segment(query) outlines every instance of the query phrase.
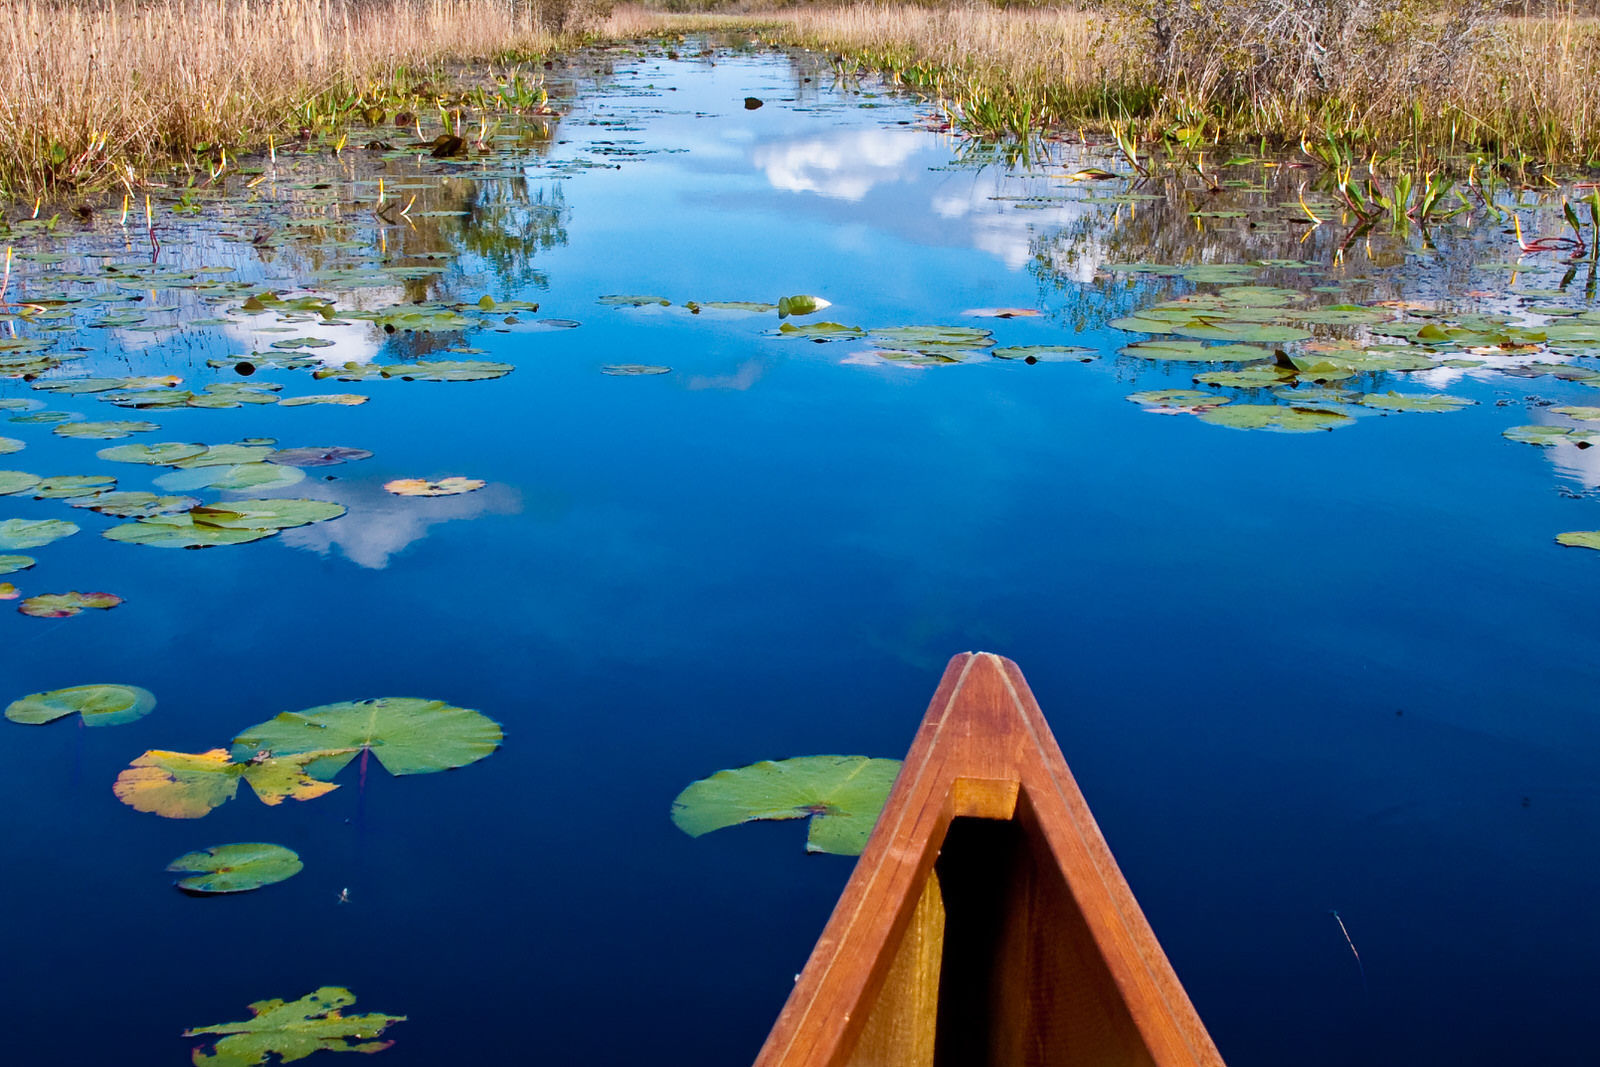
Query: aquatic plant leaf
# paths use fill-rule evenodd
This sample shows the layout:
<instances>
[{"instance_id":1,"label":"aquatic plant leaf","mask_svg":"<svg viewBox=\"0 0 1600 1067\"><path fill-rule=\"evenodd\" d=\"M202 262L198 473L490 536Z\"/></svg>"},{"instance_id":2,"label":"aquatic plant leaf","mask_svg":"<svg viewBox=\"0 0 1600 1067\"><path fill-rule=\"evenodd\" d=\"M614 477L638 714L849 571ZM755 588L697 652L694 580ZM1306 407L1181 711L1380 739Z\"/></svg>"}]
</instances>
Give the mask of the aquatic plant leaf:
<instances>
[{"instance_id":1,"label":"aquatic plant leaf","mask_svg":"<svg viewBox=\"0 0 1600 1067\"><path fill-rule=\"evenodd\" d=\"M1029 363L1052 362L1089 362L1099 357L1095 349L1068 345L1029 345L1027 346L1010 346L991 349L990 354L997 359L1018 360Z\"/></svg>"},{"instance_id":2,"label":"aquatic plant leaf","mask_svg":"<svg viewBox=\"0 0 1600 1067\"><path fill-rule=\"evenodd\" d=\"M762 302L738 301L706 301L698 303L700 307L724 310L741 311L755 313L767 313L777 310L778 305Z\"/></svg>"},{"instance_id":3,"label":"aquatic plant leaf","mask_svg":"<svg viewBox=\"0 0 1600 1067\"><path fill-rule=\"evenodd\" d=\"M1272 364L1263 364L1236 369L1197 373L1192 380L1198 383L1240 388L1264 388L1282 385L1293 380L1295 371Z\"/></svg>"},{"instance_id":4,"label":"aquatic plant leaf","mask_svg":"<svg viewBox=\"0 0 1600 1067\"><path fill-rule=\"evenodd\" d=\"M993 308L976 308L964 310L962 314L969 317L1008 319L1041 317L1043 313L1039 309L1031 308L997 307Z\"/></svg>"},{"instance_id":5,"label":"aquatic plant leaf","mask_svg":"<svg viewBox=\"0 0 1600 1067\"><path fill-rule=\"evenodd\" d=\"M37 381L32 384L32 389L72 395L103 392L126 387L123 378L101 377L82 377Z\"/></svg>"},{"instance_id":6,"label":"aquatic plant leaf","mask_svg":"<svg viewBox=\"0 0 1600 1067\"><path fill-rule=\"evenodd\" d=\"M191 1061L198 1067L248 1067L269 1062L269 1057L276 1056L280 1062L293 1062L319 1051L346 1051L374 1053L392 1046L391 1040L374 1041L390 1024L405 1021L406 1017L382 1014L345 1015L340 1011L357 1000L347 988L325 986L291 1003L276 999L250 1003L251 1020L191 1028L183 1036L222 1035L209 1054L202 1047L194 1050Z\"/></svg>"},{"instance_id":7,"label":"aquatic plant leaf","mask_svg":"<svg viewBox=\"0 0 1600 1067\"><path fill-rule=\"evenodd\" d=\"M1552 413L1562 415L1582 421L1600 421L1600 407L1583 405L1569 405L1550 408Z\"/></svg>"},{"instance_id":8,"label":"aquatic plant leaf","mask_svg":"<svg viewBox=\"0 0 1600 1067\"><path fill-rule=\"evenodd\" d=\"M614 294L600 296L596 302L604 306L619 307L640 307L652 305L670 306L670 301L662 297L645 295Z\"/></svg>"},{"instance_id":9,"label":"aquatic plant leaf","mask_svg":"<svg viewBox=\"0 0 1600 1067\"><path fill-rule=\"evenodd\" d=\"M367 402L369 398L362 394L340 393L320 394L284 398L280 400L280 407L291 407L315 405L325 405L356 406Z\"/></svg>"},{"instance_id":10,"label":"aquatic plant leaf","mask_svg":"<svg viewBox=\"0 0 1600 1067\"><path fill-rule=\"evenodd\" d=\"M99 450L96 454L98 458L109 461L155 465L173 465L204 454L207 450L207 446L200 444L173 442L154 444L133 444L114 446Z\"/></svg>"},{"instance_id":11,"label":"aquatic plant leaf","mask_svg":"<svg viewBox=\"0 0 1600 1067\"><path fill-rule=\"evenodd\" d=\"M482 488L487 483L482 480L459 477L451 477L433 481L422 479L397 479L384 483L385 490L396 495L407 496L423 496L428 497L454 495L473 491Z\"/></svg>"},{"instance_id":12,"label":"aquatic plant leaf","mask_svg":"<svg viewBox=\"0 0 1600 1067\"><path fill-rule=\"evenodd\" d=\"M1591 530L1589 531L1570 531L1557 534L1555 540L1560 544L1571 547L1579 547L1600 550L1600 530Z\"/></svg>"},{"instance_id":13,"label":"aquatic plant leaf","mask_svg":"<svg viewBox=\"0 0 1600 1067\"><path fill-rule=\"evenodd\" d=\"M76 524L62 520L30 520L15 518L0 521L0 549L25 549L43 546L77 533L79 528Z\"/></svg>"},{"instance_id":14,"label":"aquatic plant leaf","mask_svg":"<svg viewBox=\"0 0 1600 1067\"><path fill-rule=\"evenodd\" d=\"M1171 331L1181 336L1210 340L1241 342L1284 343L1309 339L1313 335L1308 331L1296 327L1241 321L1206 321L1179 326Z\"/></svg>"},{"instance_id":15,"label":"aquatic plant leaf","mask_svg":"<svg viewBox=\"0 0 1600 1067\"><path fill-rule=\"evenodd\" d=\"M516 368L511 364L498 362L468 360L464 361L433 361L395 364L382 367L382 377L421 381L452 382L488 380L504 377Z\"/></svg>"},{"instance_id":16,"label":"aquatic plant leaf","mask_svg":"<svg viewBox=\"0 0 1600 1067\"><path fill-rule=\"evenodd\" d=\"M785 322L778 328L778 335L788 338L802 338L820 342L844 340L862 337L867 332L859 327L832 322L820 322L800 324Z\"/></svg>"},{"instance_id":17,"label":"aquatic plant leaf","mask_svg":"<svg viewBox=\"0 0 1600 1067\"><path fill-rule=\"evenodd\" d=\"M1309 432L1334 429L1340 426L1352 424L1357 420L1341 412L1315 407L1235 404L1203 410L1197 414L1202 421L1238 429L1258 429L1282 432Z\"/></svg>"},{"instance_id":18,"label":"aquatic plant leaf","mask_svg":"<svg viewBox=\"0 0 1600 1067\"><path fill-rule=\"evenodd\" d=\"M117 725L137 720L150 712L157 704L154 695L141 687L107 683L71 687L28 695L10 704L5 711L5 717L14 722L36 725L44 724L77 713L85 726L102 726Z\"/></svg>"},{"instance_id":19,"label":"aquatic plant leaf","mask_svg":"<svg viewBox=\"0 0 1600 1067\"><path fill-rule=\"evenodd\" d=\"M116 406L139 410L184 407L196 397L191 391L168 388L152 388L99 394L99 399Z\"/></svg>"},{"instance_id":20,"label":"aquatic plant leaf","mask_svg":"<svg viewBox=\"0 0 1600 1067\"><path fill-rule=\"evenodd\" d=\"M2 436L0 436L0 455L8 454L20 451L25 447L25 443L18 439Z\"/></svg>"},{"instance_id":21,"label":"aquatic plant leaf","mask_svg":"<svg viewBox=\"0 0 1600 1067\"><path fill-rule=\"evenodd\" d=\"M341 446L305 447L278 450L268 454L265 461L275 464L298 467L318 467L371 458L374 453L364 449Z\"/></svg>"},{"instance_id":22,"label":"aquatic plant leaf","mask_svg":"<svg viewBox=\"0 0 1600 1067\"><path fill-rule=\"evenodd\" d=\"M146 421L115 420L109 421L66 423L55 426L52 432L59 436L76 439L114 439L127 437L134 433L150 432L160 428L158 424Z\"/></svg>"},{"instance_id":23,"label":"aquatic plant leaf","mask_svg":"<svg viewBox=\"0 0 1600 1067\"><path fill-rule=\"evenodd\" d=\"M244 530L277 530L293 528L340 517L346 513L345 505L329 501L285 498L234 500L219 505L195 507L186 514L195 525Z\"/></svg>"},{"instance_id":24,"label":"aquatic plant leaf","mask_svg":"<svg viewBox=\"0 0 1600 1067\"><path fill-rule=\"evenodd\" d=\"M1383 410L1401 412L1413 411L1422 412L1432 412L1453 411L1477 403L1469 399L1443 394L1401 394L1391 391L1384 394L1367 394L1358 401L1362 406Z\"/></svg>"},{"instance_id":25,"label":"aquatic plant leaf","mask_svg":"<svg viewBox=\"0 0 1600 1067\"><path fill-rule=\"evenodd\" d=\"M39 476L20 471L0 471L0 495L20 494L32 489L43 481Z\"/></svg>"},{"instance_id":26,"label":"aquatic plant leaf","mask_svg":"<svg viewBox=\"0 0 1600 1067\"><path fill-rule=\"evenodd\" d=\"M241 733L233 742L235 755L247 757L265 750L275 756L312 753L306 770L317 779L330 780L350 761L356 751L368 749L392 775L430 773L464 766L492 755L503 739L500 725L479 712L422 698L380 698L326 705L299 712L286 712Z\"/></svg>"},{"instance_id":27,"label":"aquatic plant leaf","mask_svg":"<svg viewBox=\"0 0 1600 1067\"><path fill-rule=\"evenodd\" d=\"M977 350L991 348L994 343L992 331L969 327L925 326L875 328L868 332L868 339L876 345L897 349L903 349L929 354L935 354L952 350Z\"/></svg>"},{"instance_id":28,"label":"aquatic plant leaf","mask_svg":"<svg viewBox=\"0 0 1600 1067\"><path fill-rule=\"evenodd\" d=\"M666 374L671 372L672 368L667 366L638 364L612 364L601 366L601 373L613 376L645 376Z\"/></svg>"},{"instance_id":29,"label":"aquatic plant leaf","mask_svg":"<svg viewBox=\"0 0 1600 1067\"><path fill-rule=\"evenodd\" d=\"M1192 390L1176 389L1139 391L1125 398L1141 405L1147 410L1158 410L1164 413L1195 412L1211 407L1223 405L1232 402L1230 397Z\"/></svg>"},{"instance_id":30,"label":"aquatic plant leaf","mask_svg":"<svg viewBox=\"0 0 1600 1067\"><path fill-rule=\"evenodd\" d=\"M227 749L217 748L201 753L184 753L161 750L146 751L118 775L112 790L119 800L136 810L169 818L200 818L235 796L241 779L249 782L260 801L274 807L287 798L305 802L338 788L335 784L309 777L305 766L328 753L298 753L278 758L250 753L240 762L231 760Z\"/></svg>"},{"instance_id":31,"label":"aquatic plant leaf","mask_svg":"<svg viewBox=\"0 0 1600 1067\"><path fill-rule=\"evenodd\" d=\"M116 595L103 592L82 593L73 591L61 594L40 594L23 600L18 609L22 614L42 618L62 618L74 616L86 609L108 610L121 604L124 600Z\"/></svg>"},{"instance_id":32,"label":"aquatic plant leaf","mask_svg":"<svg viewBox=\"0 0 1600 1067\"><path fill-rule=\"evenodd\" d=\"M36 560L29 555L0 555L0 575L7 574L29 569L36 565Z\"/></svg>"},{"instance_id":33,"label":"aquatic plant leaf","mask_svg":"<svg viewBox=\"0 0 1600 1067\"><path fill-rule=\"evenodd\" d=\"M1600 430L1583 429L1540 424L1513 427L1503 431L1503 436L1510 440L1542 447L1549 447L1559 443L1589 443L1600 438Z\"/></svg>"},{"instance_id":34,"label":"aquatic plant leaf","mask_svg":"<svg viewBox=\"0 0 1600 1067\"><path fill-rule=\"evenodd\" d=\"M1181 362L1245 362L1256 361L1272 356L1272 352L1260 347L1242 344L1207 345L1194 340L1157 340L1136 342L1121 349L1122 354L1148 359Z\"/></svg>"},{"instance_id":35,"label":"aquatic plant leaf","mask_svg":"<svg viewBox=\"0 0 1600 1067\"><path fill-rule=\"evenodd\" d=\"M174 884L185 892L205 895L245 892L286 880L302 870L303 865L297 853L280 845L261 842L246 842L214 846L180 856L166 867L168 872L196 872Z\"/></svg>"},{"instance_id":36,"label":"aquatic plant leaf","mask_svg":"<svg viewBox=\"0 0 1600 1067\"><path fill-rule=\"evenodd\" d=\"M803 294L779 298L778 307L779 318L785 318L791 316L803 317L817 312L831 306L831 302L819 297Z\"/></svg>"},{"instance_id":37,"label":"aquatic plant leaf","mask_svg":"<svg viewBox=\"0 0 1600 1067\"><path fill-rule=\"evenodd\" d=\"M692 837L750 821L810 818L806 851L858 856L863 849L901 765L898 760L851 756L824 755L760 762L741 768L725 770L690 784L674 800L671 813L674 824Z\"/></svg>"},{"instance_id":38,"label":"aquatic plant leaf","mask_svg":"<svg viewBox=\"0 0 1600 1067\"><path fill-rule=\"evenodd\" d=\"M36 499L68 499L115 488L116 478L108 476L58 476L43 479L34 487L33 494Z\"/></svg>"},{"instance_id":39,"label":"aquatic plant leaf","mask_svg":"<svg viewBox=\"0 0 1600 1067\"><path fill-rule=\"evenodd\" d=\"M80 414L72 412L52 411L38 411L11 417L9 421L13 423L26 424L47 424L58 423L83 418Z\"/></svg>"},{"instance_id":40,"label":"aquatic plant leaf","mask_svg":"<svg viewBox=\"0 0 1600 1067\"><path fill-rule=\"evenodd\" d=\"M84 508L109 516L124 518L141 518L160 515L171 515L188 511L202 502L198 498L185 496L161 496L147 491L115 491L97 493L75 498L68 502L75 508Z\"/></svg>"},{"instance_id":41,"label":"aquatic plant leaf","mask_svg":"<svg viewBox=\"0 0 1600 1067\"><path fill-rule=\"evenodd\" d=\"M172 515L160 515L143 518L131 523L114 526L102 532L104 538L118 542L164 548L199 549L224 545L235 545L259 540L275 535L277 531L272 529L233 528L197 522L187 513Z\"/></svg>"},{"instance_id":42,"label":"aquatic plant leaf","mask_svg":"<svg viewBox=\"0 0 1600 1067\"><path fill-rule=\"evenodd\" d=\"M234 466L262 462L274 449L269 445L256 445L240 443L207 446L203 452L171 463L170 465L185 469L221 466Z\"/></svg>"},{"instance_id":43,"label":"aquatic plant leaf","mask_svg":"<svg viewBox=\"0 0 1600 1067\"><path fill-rule=\"evenodd\" d=\"M297 467L279 465L264 461L243 463L226 467L203 467L196 469L181 469L156 477L154 484L167 491L180 493L209 488L230 491L264 491L284 488L297 484L305 479L305 472Z\"/></svg>"}]
</instances>

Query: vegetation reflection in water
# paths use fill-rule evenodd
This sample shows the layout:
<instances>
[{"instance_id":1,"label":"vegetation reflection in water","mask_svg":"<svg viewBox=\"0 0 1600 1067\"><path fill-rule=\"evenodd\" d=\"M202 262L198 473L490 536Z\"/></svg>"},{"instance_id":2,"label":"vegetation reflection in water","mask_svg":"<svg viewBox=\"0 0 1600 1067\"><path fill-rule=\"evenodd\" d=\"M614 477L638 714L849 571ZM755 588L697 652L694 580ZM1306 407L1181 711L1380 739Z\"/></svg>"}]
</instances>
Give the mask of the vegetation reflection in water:
<instances>
[{"instance_id":1,"label":"vegetation reflection in water","mask_svg":"<svg viewBox=\"0 0 1600 1067\"><path fill-rule=\"evenodd\" d=\"M42 592L79 580L53 565L49 549L101 515L100 536L122 545L209 550L340 523L361 498L342 470L383 455L376 442L298 436L285 409L382 407L394 389L442 389L436 402L492 405L496 383L519 370L499 338L580 330L582 321L539 315L558 282L537 266L540 253L568 244L571 219L561 181L596 169L639 164L650 152L612 143L621 119L582 149L556 153L560 129L501 130L464 160L348 146L327 159L281 157L227 186L170 197L146 233L102 222L19 231L0 343L0 405L18 437L0 439L12 462L107 440L81 468L0 471L0 491L17 510L0 519L0 551L0 573L19 575L20 612L45 619L119 606L116 594ZM1385 432L1377 418L1456 414L1490 402L1481 387L1537 382L1554 394L1524 401L1542 423L1502 427L1505 437L1560 453L1589 448L1600 408L1577 401L1600 384L1600 313L1595 304L1595 261L1576 246L1502 231L1576 234L1586 251L1600 242L1569 209L1581 193L1480 186L1447 215L1425 207L1413 226L1371 227L1372 186L1258 159L1126 174L1116 146L1047 145L1029 169L971 165L974 180L991 182L994 217L1025 220L1039 307L947 307L940 322L867 318L846 292L740 291L597 295L598 317L655 316L719 342L759 324L755 343L837 363L837 374L1091 373L1111 367L1141 410L1237 430ZM148 749L116 777L115 795L131 808L172 818L203 817L236 795L243 779L266 805L327 795L347 763L375 758L396 776L443 770L486 758L502 741L498 721L439 701L391 698L289 712L203 752ZM894 760L816 756L755 764L693 783L674 803L672 820L693 836L750 819L809 818L809 851L858 852L897 767ZM190 1035L231 1033L195 1062L255 1063L291 1047L378 1050L388 1042L363 1043L400 1017L340 1015L349 993L330 986L298 1001L251 1004L254 1021L190 1030ZM170 868L210 876L183 888L225 894L285 879L301 864L284 846L248 841L185 854ZM134 685L78 685L18 699L6 716L33 724L79 712L85 725L127 721L150 712L155 699ZM367 485L377 498L488 495L490 481L457 473L480 457L439 440L437 468ZM595 374L667 380L612 384L620 391L672 384L674 367L593 352ZM230 437L225 421L267 409L283 437ZM216 420L202 442L164 428L177 416ZM1550 532L1563 545L1600 549L1600 531ZM189 556L125 563L181 576ZM284 850L235 865L224 849ZM329 378L359 391L318 392ZM112 408L149 417L95 418Z\"/></svg>"}]
</instances>

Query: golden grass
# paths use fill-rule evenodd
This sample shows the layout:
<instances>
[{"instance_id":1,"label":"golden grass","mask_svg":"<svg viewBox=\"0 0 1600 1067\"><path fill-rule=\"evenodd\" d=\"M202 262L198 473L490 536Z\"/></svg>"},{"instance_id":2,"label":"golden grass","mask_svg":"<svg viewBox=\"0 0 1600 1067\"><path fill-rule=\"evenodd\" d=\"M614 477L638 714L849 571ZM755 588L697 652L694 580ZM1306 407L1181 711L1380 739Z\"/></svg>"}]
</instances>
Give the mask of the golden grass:
<instances>
[{"instance_id":1,"label":"golden grass","mask_svg":"<svg viewBox=\"0 0 1600 1067\"><path fill-rule=\"evenodd\" d=\"M439 62L545 51L554 43L532 14L513 21L503 0L264 0L0 0L0 173L0 194L19 196L43 190L104 186L202 146L263 147L271 135L281 140L324 106L363 93L380 95L402 69L423 70Z\"/></svg>"},{"instance_id":2,"label":"golden grass","mask_svg":"<svg viewBox=\"0 0 1600 1067\"><path fill-rule=\"evenodd\" d=\"M1203 127L1209 139L1287 142L1340 136L1368 152L1399 148L1432 156L1479 148L1499 159L1525 156L1542 161L1593 162L1600 153L1600 21L1563 8L1538 17L1504 20L1488 44L1444 85L1422 90L1367 71L1359 84L1333 86L1320 96L1298 100L1273 97L1233 99L1192 84L1165 83L1134 25L1095 6L1012 8L856 4L840 6L803 6L730 14L673 15L631 6L616 9L602 27L611 37L754 27L791 44L837 52L939 96L962 122L979 132L1015 132L1042 126L1101 130L1133 118L1147 137L1176 126ZM1397 61L1409 42L1395 42Z\"/></svg>"}]
</instances>

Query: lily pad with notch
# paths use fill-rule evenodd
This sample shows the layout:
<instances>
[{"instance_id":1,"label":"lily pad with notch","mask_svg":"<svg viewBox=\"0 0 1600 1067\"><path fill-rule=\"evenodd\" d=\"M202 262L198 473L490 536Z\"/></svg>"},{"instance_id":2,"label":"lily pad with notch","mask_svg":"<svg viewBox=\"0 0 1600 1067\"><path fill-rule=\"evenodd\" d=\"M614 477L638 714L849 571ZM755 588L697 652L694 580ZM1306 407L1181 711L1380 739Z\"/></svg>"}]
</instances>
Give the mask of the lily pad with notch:
<instances>
[{"instance_id":1,"label":"lily pad with notch","mask_svg":"<svg viewBox=\"0 0 1600 1067\"><path fill-rule=\"evenodd\" d=\"M278 757L311 753L306 771L317 779L330 780L359 752L370 752L390 773L398 776L436 772L462 767L490 756L503 740L501 725L477 711L423 698L380 698L319 706L298 712L286 712L242 732L232 741L235 758L247 758L262 752Z\"/></svg>"},{"instance_id":2,"label":"lily pad with notch","mask_svg":"<svg viewBox=\"0 0 1600 1067\"><path fill-rule=\"evenodd\" d=\"M356 1001L356 997L346 988L325 986L292 1002L275 999L255 1002L249 1005L252 1019L187 1029L182 1036L222 1035L209 1054L202 1048L195 1049L191 1058L196 1067L246 1067L273 1062L291 1062L320 1051L375 1053L391 1047L392 1040L375 1040L390 1024L405 1021L406 1017L374 1013L347 1016L340 1011Z\"/></svg>"},{"instance_id":3,"label":"lily pad with notch","mask_svg":"<svg viewBox=\"0 0 1600 1067\"><path fill-rule=\"evenodd\" d=\"M673 800L672 822L693 838L729 826L760 820L810 819L806 848L808 852L860 855L902 764L898 760L853 756L824 755L760 762L737 769L724 770L689 785Z\"/></svg>"},{"instance_id":4,"label":"lily pad with notch","mask_svg":"<svg viewBox=\"0 0 1600 1067\"><path fill-rule=\"evenodd\" d=\"M305 480L306 474L301 468L264 462L243 463L225 467L205 467L189 470L177 470L156 478L153 484L169 492L182 493L205 489L215 489L227 491L267 491L286 488Z\"/></svg>"},{"instance_id":5,"label":"lily pad with notch","mask_svg":"<svg viewBox=\"0 0 1600 1067\"><path fill-rule=\"evenodd\" d=\"M99 450L96 454L98 458L109 461L154 465L173 465L199 456L207 452L207 445L191 443L164 442L156 444L133 444L114 446Z\"/></svg>"},{"instance_id":6,"label":"lily pad with notch","mask_svg":"<svg viewBox=\"0 0 1600 1067\"><path fill-rule=\"evenodd\" d=\"M1251 430L1266 430L1289 433L1316 432L1353 424L1356 420L1347 414L1319 407L1246 404L1235 404L1201 411L1197 416L1203 421L1236 429Z\"/></svg>"},{"instance_id":7,"label":"lily pad with notch","mask_svg":"<svg viewBox=\"0 0 1600 1067\"><path fill-rule=\"evenodd\" d=\"M103 726L118 725L134 721L148 714L156 706L156 698L148 691L137 686L106 683L76 686L28 695L13 702L6 708L5 717L14 722L39 726L77 713L85 726Z\"/></svg>"},{"instance_id":8,"label":"lily pad with notch","mask_svg":"<svg viewBox=\"0 0 1600 1067\"><path fill-rule=\"evenodd\" d=\"M306 802L338 788L335 784L314 778L306 772L307 765L331 753L300 753L278 757L248 753L241 761L230 758L228 750L219 748L200 753L185 753L162 750L148 750L119 774L112 788L118 799L135 810L175 819L200 818L237 795L240 780L248 782L260 801L274 807L287 798Z\"/></svg>"},{"instance_id":9,"label":"lily pad with notch","mask_svg":"<svg viewBox=\"0 0 1600 1067\"><path fill-rule=\"evenodd\" d=\"M243 842L213 846L180 856L166 867L168 872L193 872L174 883L178 889L197 896L247 892L288 879L303 870L303 864L297 853L281 845L262 842Z\"/></svg>"}]
</instances>

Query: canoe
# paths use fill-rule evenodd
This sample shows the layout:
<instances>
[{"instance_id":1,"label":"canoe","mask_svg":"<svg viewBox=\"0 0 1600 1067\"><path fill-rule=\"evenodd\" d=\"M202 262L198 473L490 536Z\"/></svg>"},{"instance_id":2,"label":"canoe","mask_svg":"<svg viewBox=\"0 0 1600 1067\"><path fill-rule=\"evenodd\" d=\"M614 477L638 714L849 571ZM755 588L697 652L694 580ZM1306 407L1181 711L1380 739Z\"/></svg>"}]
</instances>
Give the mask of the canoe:
<instances>
[{"instance_id":1,"label":"canoe","mask_svg":"<svg viewBox=\"0 0 1600 1067\"><path fill-rule=\"evenodd\" d=\"M864 851L756 1062L757 1067L1218 1067L1223 1062L1109 851L1024 678L1013 661L988 653L967 653L952 658Z\"/></svg>"}]
</instances>

